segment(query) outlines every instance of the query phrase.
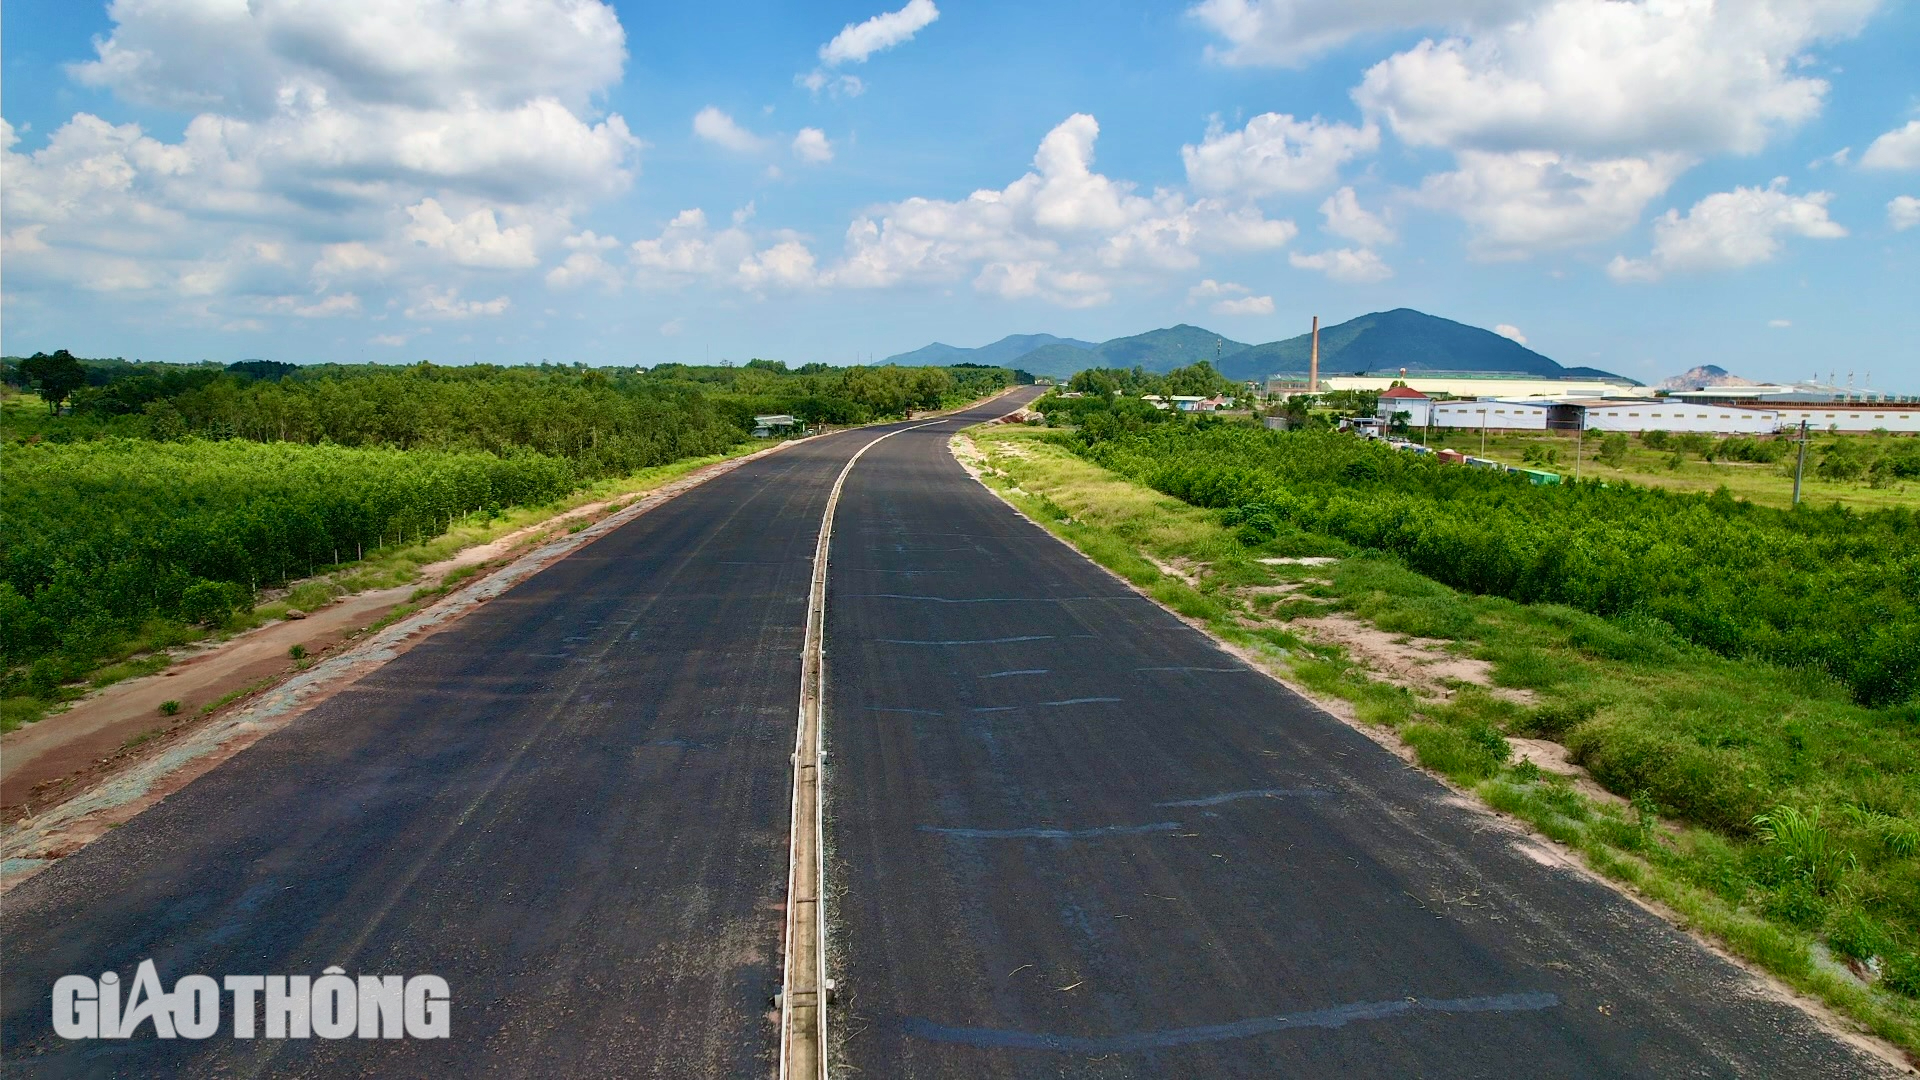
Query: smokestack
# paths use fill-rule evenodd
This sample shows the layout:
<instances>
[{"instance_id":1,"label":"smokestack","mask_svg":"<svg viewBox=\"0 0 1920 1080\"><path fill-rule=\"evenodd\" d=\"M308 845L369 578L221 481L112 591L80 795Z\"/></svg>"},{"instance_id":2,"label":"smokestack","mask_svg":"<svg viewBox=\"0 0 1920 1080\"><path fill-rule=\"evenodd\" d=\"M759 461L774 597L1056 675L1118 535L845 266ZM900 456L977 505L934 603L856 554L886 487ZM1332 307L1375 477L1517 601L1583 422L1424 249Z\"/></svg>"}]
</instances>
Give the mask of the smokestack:
<instances>
[{"instance_id":1,"label":"smokestack","mask_svg":"<svg viewBox=\"0 0 1920 1080\"><path fill-rule=\"evenodd\" d=\"M1316 314L1312 321L1312 335L1310 363L1309 385L1308 389L1310 393L1317 393L1318 389L1319 348L1318 333L1318 318Z\"/></svg>"}]
</instances>

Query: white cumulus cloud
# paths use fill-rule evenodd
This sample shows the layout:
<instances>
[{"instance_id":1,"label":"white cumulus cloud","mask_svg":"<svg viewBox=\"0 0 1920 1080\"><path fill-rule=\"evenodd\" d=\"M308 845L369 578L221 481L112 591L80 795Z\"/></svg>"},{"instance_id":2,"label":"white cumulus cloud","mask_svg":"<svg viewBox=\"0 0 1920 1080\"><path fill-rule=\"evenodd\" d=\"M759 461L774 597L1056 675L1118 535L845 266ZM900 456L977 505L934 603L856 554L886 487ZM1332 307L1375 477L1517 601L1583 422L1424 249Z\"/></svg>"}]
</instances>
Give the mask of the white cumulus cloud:
<instances>
[{"instance_id":1,"label":"white cumulus cloud","mask_svg":"<svg viewBox=\"0 0 1920 1080\"><path fill-rule=\"evenodd\" d=\"M1378 255L1366 248L1354 249L1332 249L1314 254L1290 253L1289 261L1294 267L1323 273L1333 281L1350 284L1368 284L1380 282L1392 276L1393 271Z\"/></svg>"},{"instance_id":2,"label":"white cumulus cloud","mask_svg":"<svg viewBox=\"0 0 1920 1080\"><path fill-rule=\"evenodd\" d=\"M1660 196L1691 163L1675 155L1589 160L1549 151L1484 152L1467 151L1457 154L1458 169L1425 178L1417 198L1426 205L1458 214L1475 229L1471 249L1478 255L1491 258L1521 257L1537 251L1585 244L1613 237L1637 224L1648 203Z\"/></svg>"},{"instance_id":3,"label":"white cumulus cloud","mask_svg":"<svg viewBox=\"0 0 1920 1080\"><path fill-rule=\"evenodd\" d=\"M1324 231L1369 246L1391 244L1397 239L1394 229L1382 218L1362 208L1352 187L1343 187L1323 201L1319 209L1325 220Z\"/></svg>"},{"instance_id":4,"label":"white cumulus cloud","mask_svg":"<svg viewBox=\"0 0 1920 1080\"><path fill-rule=\"evenodd\" d=\"M1130 183L1113 179L1092 169L1099 123L1089 114L1075 114L1056 126L1041 142L1030 171L1003 189L982 189L959 201L915 197L881 207L854 220L847 233L845 257L828 273L836 285L879 288L904 281L946 281L972 275L977 290L1012 298L1037 298L1066 306L1090 306L1108 301L1116 284L1196 267L1202 253L1270 250L1284 246L1298 233L1292 221L1268 219L1250 203L1216 198L1193 199L1164 188L1141 196Z\"/></svg>"},{"instance_id":5,"label":"white cumulus cloud","mask_svg":"<svg viewBox=\"0 0 1920 1080\"><path fill-rule=\"evenodd\" d=\"M1494 326L1494 332L1524 346L1528 341L1527 337L1518 327L1511 324L1502 323Z\"/></svg>"},{"instance_id":6,"label":"white cumulus cloud","mask_svg":"<svg viewBox=\"0 0 1920 1080\"><path fill-rule=\"evenodd\" d=\"M1920 225L1920 198L1904 195L1893 198L1887 205L1886 209L1889 225L1896 231L1902 231Z\"/></svg>"},{"instance_id":7,"label":"white cumulus cloud","mask_svg":"<svg viewBox=\"0 0 1920 1080\"><path fill-rule=\"evenodd\" d=\"M1538 6L1539 0L1204 0L1189 9L1189 13L1227 41L1226 48L1209 47L1208 55L1227 64L1295 66L1361 35L1426 27L1453 28L1498 21Z\"/></svg>"},{"instance_id":8,"label":"white cumulus cloud","mask_svg":"<svg viewBox=\"0 0 1920 1080\"><path fill-rule=\"evenodd\" d=\"M1609 275L1620 281L1657 281L1668 272L1707 271L1737 269L1771 260L1778 254L1784 236L1824 239L1843 237L1848 232L1828 217L1827 205L1833 196L1823 191L1797 196L1786 191L1784 177L1763 188L1738 187L1734 191L1712 194L1694 204L1684 216L1672 209L1655 222L1653 250L1646 259L1615 258L1608 266Z\"/></svg>"},{"instance_id":9,"label":"white cumulus cloud","mask_svg":"<svg viewBox=\"0 0 1920 1080\"><path fill-rule=\"evenodd\" d=\"M1863 168L1898 170L1920 169L1920 119L1877 137L1862 157L1860 163Z\"/></svg>"},{"instance_id":10,"label":"white cumulus cloud","mask_svg":"<svg viewBox=\"0 0 1920 1080\"><path fill-rule=\"evenodd\" d=\"M848 24L832 39L818 50L821 61L829 66L864 62L874 53L887 50L912 39L918 32L938 19L940 13L932 0L911 0L901 9L876 15L858 24Z\"/></svg>"},{"instance_id":11,"label":"white cumulus cloud","mask_svg":"<svg viewBox=\"0 0 1920 1080\"><path fill-rule=\"evenodd\" d=\"M453 320L501 315L511 306L510 298L504 295L488 301L462 300L456 288L439 289L429 286L420 290L417 301L406 308L405 314L413 319Z\"/></svg>"},{"instance_id":12,"label":"white cumulus cloud","mask_svg":"<svg viewBox=\"0 0 1920 1080\"><path fill-rule=\"evenodd\" d=\"M1421 190L1426 205L1458 214L1474 227L1473 249L1481 256L1513 257L1610 238L1638 223L1647 204L1697 163L1717 154L1751 154L1816 117L1827 102L1830 85L1812 72L1808 49L1858 32L1882 0L1750 0L1737 4L1700 0L1536 0L1503 13L1441 4L1453 16L1415 19L1451 29L1372 65L1352 95L1367 117L1411 145L1452 151L1457 168L1428 177Z\"/></svg>"},{"instance_id":13,"label":"white cumulus cloud","mask_svg":"<svg viewBox=\"0 0 1920 1080\"><path fill-rule=\"evenodd\" d=\"M76 113L28 153L7 125L0 188L9 230L9 290L114 289L210 325L240 309L250 313L239 322L351 314L342 300L263 305L257 298L295 296L309 284L353 280L359 298L396 288L425 315L437 310L419 287L453 267L531 270L540 249L570 232L569 215L628 186L641 148L621 116L596 109L592 100L619 80L626 56L626 36L612 8L595 0L326 0L115 0L107 9L114 26L95 41L95 57L68 69L74 80L144 107L188 113L177 141L155 138L142 127Z\"/></svg>"},{"instance_id":14,"label":"white cumulus cloud","mask_svg":"<svg viewBox=\"0 0 1920 1080\"><path fill-rule=\"evenodd\" d=\"M455 221L437 200L429 197L417 205L405 208L412 222L402 233L412 243L443 252L454 263L465 266L511 269L529 268L538 264L532 227L524 224L501 229L492 208L477 209Z\"/></svg>"},{"instance_id":15,"label":"white cumulus cloud","mask_svg":"<svg viewBox=\"0 0 1920 1080\"><path fill-rule=\"evenodd\" d=\"M1337 181L1340 167L1355 157L1375 151L1379 144L1379 130L1371 124L1361 127L1323 121L1317 117L1302 121L1288 114L1268 113L1251 118L1242 128L1227 131L1216 117L1201 144L1182 146L1182 156L1190 183L1200 191L1243 194L1256 197L1321 189Z\"/></svg>"},{"instance_id":16,"label":"white cumulus cloud","mask_svg":"<svg viewBox=\"0 0 1920 1080\"><path fill-rule=\"evenodd\" d=\"M834 152L831 142L822 130L817 128L808 127L801 129L792 142L792 151L795 156L805 162L817 164L833 161Z\"/></svg>"},{"instance_id":17,"label":"white cumulus cloud","mask_svg":"<svg viewBox=\"0 0 1920 1080\"><path fill-rule=\"evenodd\" d=\"M732 151L743 153L754 153L766 148L767 140L743 127L730 114L710 104L697 112L692 121L692 132L699 138Z\"/></svg>"}]
</instances>

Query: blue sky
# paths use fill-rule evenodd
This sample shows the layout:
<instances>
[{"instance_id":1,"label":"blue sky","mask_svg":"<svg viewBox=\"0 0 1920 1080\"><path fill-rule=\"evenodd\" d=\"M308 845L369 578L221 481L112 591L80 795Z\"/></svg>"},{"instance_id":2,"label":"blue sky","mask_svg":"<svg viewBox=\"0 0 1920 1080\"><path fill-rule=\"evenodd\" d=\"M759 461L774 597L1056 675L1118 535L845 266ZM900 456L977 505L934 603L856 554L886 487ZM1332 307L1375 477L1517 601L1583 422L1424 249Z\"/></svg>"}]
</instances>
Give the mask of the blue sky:
<instances>
[{"instance_id":1,"label":"blue sky","mask_svg":"<svg viewBox=\"0 0 1920 1080\"><path fill-rule=\"evenodd\" d=\"M1854 372L1886 389L1920 393L1920 5L1866 0L1224 0L1169 5L941 3L606 5L590 0L125 0L118 4L10 3L1 78L8 147L0 181L5 351L49 349L156 359L643 363L761 356L846 363L942 341L965 346L1037 330L1096 340L1187 321L1256 343L1403 305L1515 334L1553 358L1652 380L1706 362L1760 379Z\"/></svg>"}]
</instances>

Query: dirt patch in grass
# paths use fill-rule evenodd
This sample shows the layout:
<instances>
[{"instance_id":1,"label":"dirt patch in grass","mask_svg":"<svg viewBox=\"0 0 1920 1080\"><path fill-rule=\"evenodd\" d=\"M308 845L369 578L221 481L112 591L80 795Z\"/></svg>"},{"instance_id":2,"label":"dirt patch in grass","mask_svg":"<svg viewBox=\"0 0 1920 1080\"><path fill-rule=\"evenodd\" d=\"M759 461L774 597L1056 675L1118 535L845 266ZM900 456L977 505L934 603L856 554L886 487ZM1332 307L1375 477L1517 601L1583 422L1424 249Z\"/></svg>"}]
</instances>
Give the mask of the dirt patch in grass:
<instances>
[{"instance_id":1,"label":"dirt patch in grass","mask_svg":"<svg viewBox=\"0 0 1920 1080\"><path fill-rule=\"evenodd\" d=\"M1514 737L1508 737L1507 742L1511 750L1514 763L1530 762L1544 773L1566 777L1571 780L1575 789L1588 797L1600 802L1620 807L1630 806L1630 801L1607 790L1594 781L1586 769L1572 761L1569 750L1565 746L1548 740Z\"/></svg>"},{"instance_id":2,"label":"dirt patch in grass","mask_svg":"<svg viewBox=\"0 0 1920 1080\"><path fill-rule=\"evenodd\" d=\"M1286 565L1319 566L1332 564L1340 561L1338 557L1328 556L1295 556L1293 557L1267 557L1257 558L1257 562L1267 565Z\"/></svg>"},{"instance_id":3,"label":"dirt patch in grass","mask_svg":"<svg viewBox=\"0 0 1920 1080\"><path fill-rule=\"evenodd\" d=\"M1287 624L1291 630L1316 643L1339 646L1353 659L1387 681L1406 688L1417 694L1441 700L1451 699L1458 682L1484 687L1497 696L1523 704L1534 704L1532 692L1493 686L1492 663L1448 652L1446 641L1393 634L1351 616L1335 613L1315 617L1295 619Z\"/></svg>"},{"instance_id":4,"label":"dirt patch in grass","mask_svg":"<svg viewBox=\"0 0 1920 1080\"><path fill-rule=\"evenodd\" d=\"M1169 560L1164 560L1151 556L1147 556L1148 561L1162 574L1179 580L1188 586L1196 589L1200 587L1202 578L1207 568L1207 564L1177 556Z\"/></svg>"}]
</instances>

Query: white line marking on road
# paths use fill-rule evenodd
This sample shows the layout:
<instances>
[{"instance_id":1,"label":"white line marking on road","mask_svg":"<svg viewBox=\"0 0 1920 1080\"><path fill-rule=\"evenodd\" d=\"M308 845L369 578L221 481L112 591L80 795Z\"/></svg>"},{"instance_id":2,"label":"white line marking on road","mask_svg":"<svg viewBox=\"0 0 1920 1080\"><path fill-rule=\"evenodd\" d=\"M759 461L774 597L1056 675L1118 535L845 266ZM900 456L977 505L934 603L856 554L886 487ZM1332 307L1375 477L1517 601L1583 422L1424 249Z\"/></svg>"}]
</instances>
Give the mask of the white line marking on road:
<instances>
[{"instance_id":1,"label":"white line marking on road","mask_svg":"<svg viewBox=\"0 0 1920 1080\"><path fill-rule=\"evenodd\" d=\"M825 973L825 936L824 897L821 719L824 690L822 654L827 576L833 521L842 489L854 466L869 449L895 434L945 423L939 420L891 430L867 442L849 458L830 490L817 539L803 649L790 838L790 866L786 913L784 973L781 1000L782 1026L779 1076L784 1080L824 1080L828 1076L826 995L832 986Z\"/></svg>"}]
</instances>

